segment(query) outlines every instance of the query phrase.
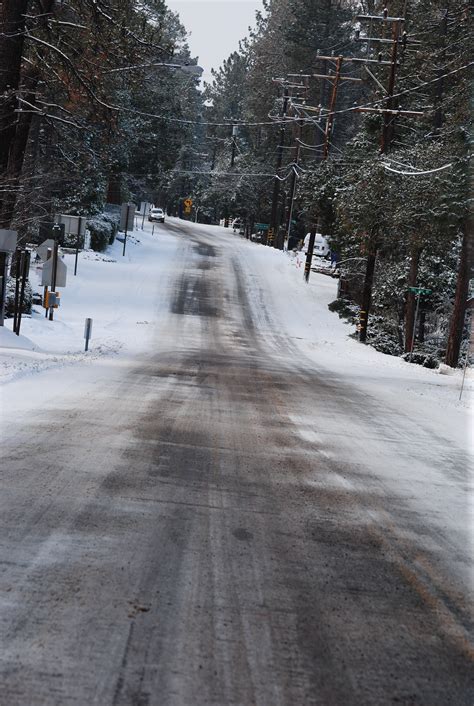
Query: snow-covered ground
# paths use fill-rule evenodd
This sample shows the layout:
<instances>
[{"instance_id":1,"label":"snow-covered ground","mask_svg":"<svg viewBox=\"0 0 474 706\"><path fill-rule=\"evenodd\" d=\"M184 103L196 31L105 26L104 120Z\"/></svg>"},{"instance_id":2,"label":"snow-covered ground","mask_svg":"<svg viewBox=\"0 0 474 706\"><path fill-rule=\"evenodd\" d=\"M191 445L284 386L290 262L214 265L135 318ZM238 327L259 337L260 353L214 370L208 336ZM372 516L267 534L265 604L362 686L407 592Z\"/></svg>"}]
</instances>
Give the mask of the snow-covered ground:
<instances>
[{"instance_id":1,"label":"snow-covered ground","mask_svg":"<svg viewBox=\"0 0 474 706\"><path fill-rule=\"evenodd\" d=\"M155 225L154 236L147 224L144 230L136 230L133 236L128 238L126 256L122 256L123 243L116 241L104 255L88 251L80 253L77 276L73 277L74 255L64 255L64 261L68 267L67 287L61 291L61 306L55 313L53 323L46 319L42 308L36 305L32 316L22 318L21 337L13 335L11 319L0 332L0 378L4 419L13 400L22 397L21 409L28 409L28 399L35 406L45 387L45 374L49 369L48 390L57 392L64 380L57 372L67 367L68 377L86 384L100 371L100 360L113 356L118 362L145 349L150 345L152 332L167 305L172 273L176 272L184 243L178 236ZM222 240L240 251L249 301L265 301L266 308L285 334L293 340L307 364L348 379L353 384L378 397L394 407L400 407L444 432L448 431L471 448L473 378L468 370L462 397L459 401L462 371L454 371L448 375L407 363L400 359L382 354L349 338L354 329L328 310L327 304L336 298L337 281L325 275L312 273L309 284L303 281L303 258L249 242L221 227L185 224L187 229L214 234L218 242ZM89 352L84 352L84 324L86 316L94 320ZM269 322L256 305L256 319L262 336L269 332ZM30 275L34 288L40 292L40 268ZM169 224L180 225L180 221L169 218Z\"/></svg>"}]
</instances>

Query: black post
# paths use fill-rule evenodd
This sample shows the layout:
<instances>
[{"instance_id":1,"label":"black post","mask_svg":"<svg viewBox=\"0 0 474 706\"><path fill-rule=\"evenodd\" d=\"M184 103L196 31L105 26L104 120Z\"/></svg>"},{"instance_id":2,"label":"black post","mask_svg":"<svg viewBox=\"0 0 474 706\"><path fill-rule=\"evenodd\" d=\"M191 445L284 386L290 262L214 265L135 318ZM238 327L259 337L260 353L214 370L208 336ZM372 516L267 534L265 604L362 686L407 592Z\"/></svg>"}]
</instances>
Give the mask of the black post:
<instances>
[{"instance_id":1,"label":"black post","mask_svg":"<svg viewBox=\"0 0 474 706\"><path fill-rule=\"evenodd\" d=\"M30 263L30 258L31 254L29 251L25 250L23 254L22 269L22 278L20 296L18 316L16 333L20 336L20 331L22 316L22 310L23 306L25 289L26 283L28 279Z\"/></svg>"},{"instance_id":2,"label":"black post","mask_svg":"<svg viewBox=\"0 0 474 706\"><path fill-rule=\"evenodd\" d=\"M126 218L125 229L124 236L123 255L124 256L125 256L126 244L128 228L128 223L130 206L127 203Z\"/></svg>"},{"instance_id":3,"label":"black post","mask_svg":"<svg viewBox=\"0 0 474 706\"><path fill-rule=\"evenodd\" d=\"M59 245L58 240L55 239L54 247L53 252L52 273L51 278L51 292L55 293L56 289L57 269ZM49 309L49 320L53 322L54 314L54 308L52 305Z\"/></svg>"},{"instance_id":4,"label":"black post","mask_svg":"<svg viewBox=\"0 0 474 706\"><path fill-rule=\"evenodd\" d=\"M43 299L43 304L45 308L45 318L49 317L48 316L48 309L46 306L46 302L48 295L48 287L47 284L44 288ZM47 252L46 261L48 261L51 257L51 249L48 248Z\"/></svg>"},{"instance_id":5,"label":"black post","mask_svg":"<svg viewBox=\"0 0 474 706\"><path fill-rule=\"evenodd\" d=\"M20 281L21 273L23 266L23 251L17 249L14 256L15 274L15 286L14 309L13 332L17 334L18 307L19 308Z\"/></svg>"},{"instance_id":6,"label":"black post","mask_svg":"<svg viewBox=\"0 0 474 706\"><path fill-rule=\"evenodd\" d=\"M0 326L4 326L4 316L5 308L6 290L7 277L8 259L8 253L4 252L0 252Z\"/></svg>"},{"instance_id":7,"label":"black post","mask_svg":"<svg viewBox=\"0 0 474 706\"><path fill-rule=\"evenodd\" d=\"M79 216L78 221L78 230L76 242L75 264L74 269L74 276L76 276L77 272L78 258L80 241L81 235L82 222L82 218L83 217Z\"/></svg>"},{"instance_id":8,"label":"black post","mask_svg":"<svg viewBox=\"0 0 474 706\"><path fill-rule=\"evenodd\" d=\"M304 272L304 277L307 283L309 280L312 260L316 233L316 226L313 226L310 232L310 236L306 258Z\"/></svg>"}]
</instances>

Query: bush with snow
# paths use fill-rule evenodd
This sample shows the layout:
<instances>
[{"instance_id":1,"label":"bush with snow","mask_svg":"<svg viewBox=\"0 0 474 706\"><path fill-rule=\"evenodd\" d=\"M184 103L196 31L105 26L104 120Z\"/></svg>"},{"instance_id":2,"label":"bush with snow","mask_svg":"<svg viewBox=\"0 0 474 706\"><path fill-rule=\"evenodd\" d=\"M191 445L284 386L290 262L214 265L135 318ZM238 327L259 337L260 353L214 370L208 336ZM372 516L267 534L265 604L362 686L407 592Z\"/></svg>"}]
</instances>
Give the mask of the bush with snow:
<instances>
[{"instance_id":1,"label":"bush with snow","mask_svg":"<svg viewBox=\"0 0 474 706\"><path fill-rule=\"evenodd\" d=\"M90 244L92 250L102 252L110 245L114 242L115 236L118 231L119 225L119 218L117 215L109 213L101 213L87 220L87 227L91 235Z\"/></svg>"}]
</instances>

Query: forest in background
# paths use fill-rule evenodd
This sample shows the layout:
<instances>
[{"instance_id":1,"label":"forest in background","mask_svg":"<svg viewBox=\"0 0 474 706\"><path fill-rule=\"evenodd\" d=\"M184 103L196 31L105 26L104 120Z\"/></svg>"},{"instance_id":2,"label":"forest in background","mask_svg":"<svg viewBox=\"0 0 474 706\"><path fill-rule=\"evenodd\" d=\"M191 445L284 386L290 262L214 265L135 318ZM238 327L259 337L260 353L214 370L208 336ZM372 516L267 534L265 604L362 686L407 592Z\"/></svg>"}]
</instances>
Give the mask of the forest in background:
<instances>
[{"instance_id":1,"label":"forest in background","mask_svg":"<svg viewBox=\"0 0 474 706\"><path fill-rule=\"evenodd\" d=\"M469 38L471 3L436 0L394 0L390 2L339 0L266 0L255 27L214 74L212 83L200 91L195 76L163 64L192 64L184 28L162 0L2 0L0 16L0 228L16 228L23 242L36 242L39 224L60 212L91 216L102 213L106 204L147 200L178 214L183 198L193 198L192 218L213 224L223 218L240 217L251 232L257 222L275 226L271 246L282 248L287 234L291 245L313 229L325 234L338 257L344 289L334 307L360 325L360 312L364 310L367 342L387 353L401 355L410 350L415 323L415 286L431 290L422 298L416 329L417 361L428 366L443 360L454 367L465 356L469 340L466 312L472 273L471 62ZM361 15L383 17L384 10L389 17L404 18L397 41L395 84L389 86L393 44L393 22L357 19ZM334 79L338 57L342 57L341 79L334 101ZM97 238L98 248L107 245L107 238Z\"/></svg>"}]
</instances>

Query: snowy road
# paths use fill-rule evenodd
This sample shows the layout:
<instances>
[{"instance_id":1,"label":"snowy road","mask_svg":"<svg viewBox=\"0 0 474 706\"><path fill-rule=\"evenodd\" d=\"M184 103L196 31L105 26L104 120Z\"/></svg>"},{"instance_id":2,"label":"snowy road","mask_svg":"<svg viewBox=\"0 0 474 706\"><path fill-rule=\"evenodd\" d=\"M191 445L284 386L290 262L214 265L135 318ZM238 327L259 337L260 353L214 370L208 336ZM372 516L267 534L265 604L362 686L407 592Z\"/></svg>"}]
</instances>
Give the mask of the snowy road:
<instances>
[{"instance_id":1,"label":"snowy road","mask_svg":"<svg viewBox=\"0 0 474 706\"><path fill-rule=\"evenodd\" d=\"M279 317L283 305L255 268L252 253L263 250L229 235L169 222L159 237L177 245L169 275L158 282L157 307L148 352L139 358L104 358L95 364L42 373L44 396L35 411L5 425L2 449L2 490L0 500L0 703L5 706L126 705L341 705L422 704L428 706L471 705L473 648L469 598L471 549L467 444L448 427L444 433L429 406L387 401L387 392L350 375L350 369L309 358ZM48 384L56 390L59 375L63 392L48 395ZM28 380L16 388L27 395Z\"/></svg>"}]
</instances>

